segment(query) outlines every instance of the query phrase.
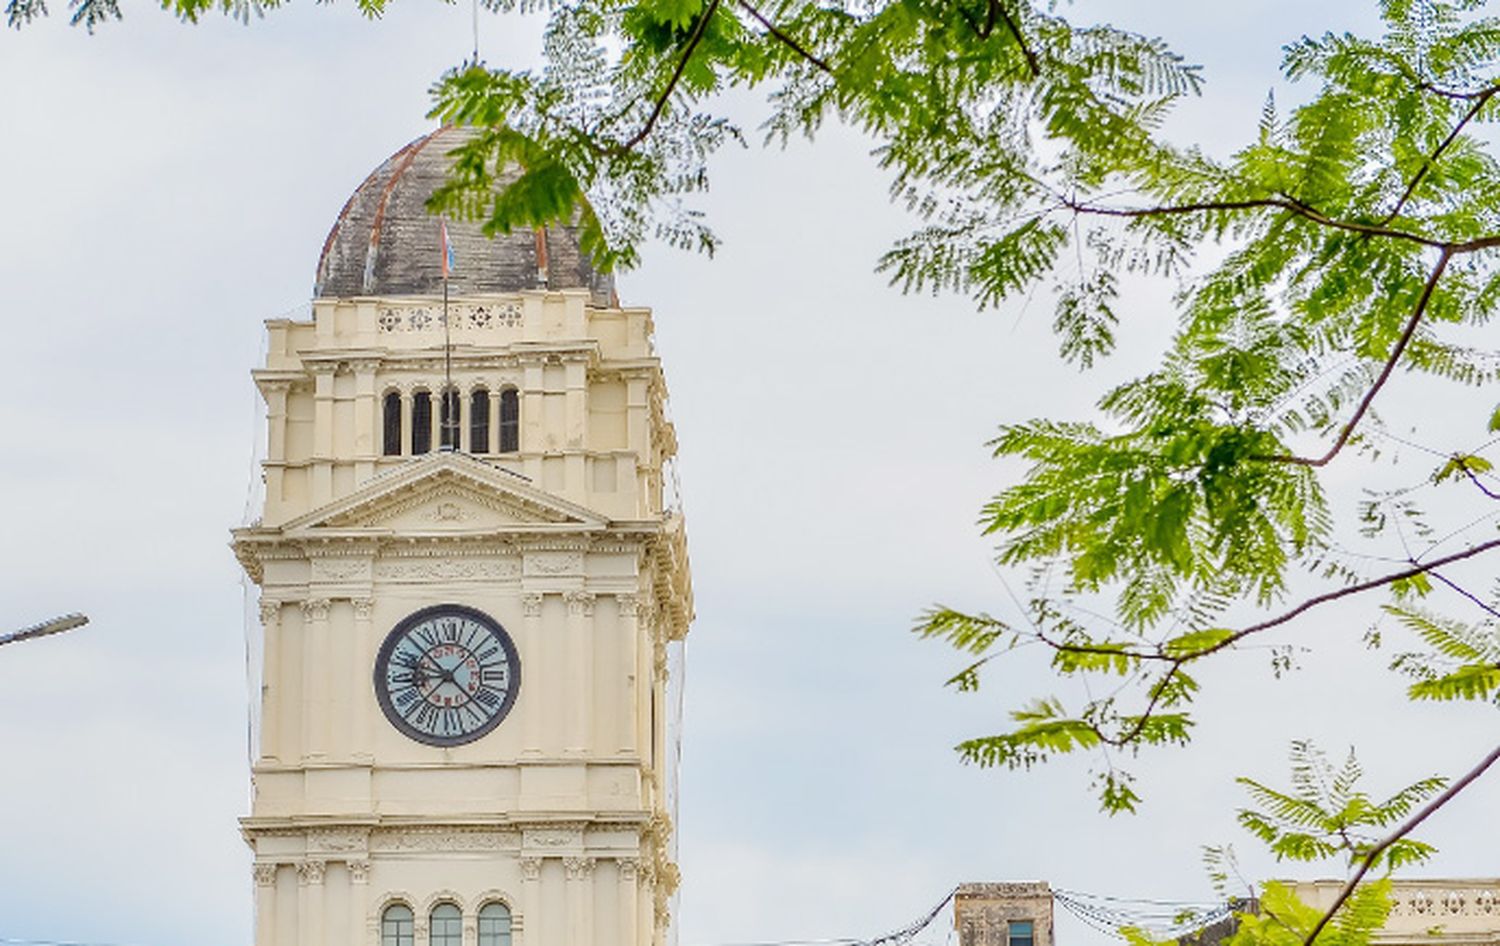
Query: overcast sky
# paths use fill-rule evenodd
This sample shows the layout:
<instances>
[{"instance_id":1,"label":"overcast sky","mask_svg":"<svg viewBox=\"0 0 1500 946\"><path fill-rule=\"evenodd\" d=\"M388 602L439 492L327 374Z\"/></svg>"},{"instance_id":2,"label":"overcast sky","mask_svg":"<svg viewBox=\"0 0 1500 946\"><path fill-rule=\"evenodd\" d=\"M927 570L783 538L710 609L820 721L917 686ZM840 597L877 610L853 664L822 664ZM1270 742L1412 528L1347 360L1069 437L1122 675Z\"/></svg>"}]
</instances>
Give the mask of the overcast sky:
<instances>
[{"instance_id":1,"label":"overcast sky","mask_svg":"<svg viewBox=\"0 0 1500 946\"><path fill-rule=\"evenodd\" d=\"M1128 898L1209 899L1198 846L1237 840L1252 871L1274 872L1234 828L1235 774L1280 779L1287 740L1312 735L1337 751L1356 742L1377 789L1466 766L1490 744L1492 709L1411 707L1359 641L1364 611L1317 615L1297 632L1333 646L1276 684L1261 660L1210 673L1198 740L1190 751L1141 760L1143 812L1112 820L1096 813L1082 762L1021 775L960 766L950 746L999 725L1005 710L1050 688L1034 655L999 664L977 697L941 688L958 661L908 633L915 615L935 601L1005 613L1008 599L974 523L981 502L1015 471L989 460L983 444L998 423L1046 413L1079 417L1110 382L1139 371L1171 330L1160 292L1135 297L1122 356L1086 377L1057 362L1042 300L977 315L964 299L903 297L872 272L875 258L906 227L858 137L833 130L814 148L726 153L704 205L725 243L715 261L658 249L620 283L624 301L654 307L679 435L698 615L689 641L681 820L683 946L872 935L906 924L961 881L1044 879L1063 889ZM0 940L59 940L162 946L248 945L253 886L234 818L247 811L244 597L226 532L243 518L259 404L248 376L262 352L262 319L303 311L321 242L347 194L389 153L426 130L427 85L470 50L468 8L407 0L380 23L363 22L350 4L299 4L246 27L219 19L184 27L143 3L90 38L60 16L0 37L0 301L6 393L0 399L0 628L82 609L88 629L0 652ZM1133 28L1160 34L1207 69L1207 96L1182 110L1173 132L1222 152L1251 133L1285 42L1305 32L1369 25L1374 3L1158 3L1126 4ZM1426 835L1445 849L1431 873L1496 875L1498 775L1448 809ZM482 52L493 64L535 56L535 21L484 15ZM1100 936L1060 916L1063 946L1100 943Z\"/></svg>"}]
</instances>

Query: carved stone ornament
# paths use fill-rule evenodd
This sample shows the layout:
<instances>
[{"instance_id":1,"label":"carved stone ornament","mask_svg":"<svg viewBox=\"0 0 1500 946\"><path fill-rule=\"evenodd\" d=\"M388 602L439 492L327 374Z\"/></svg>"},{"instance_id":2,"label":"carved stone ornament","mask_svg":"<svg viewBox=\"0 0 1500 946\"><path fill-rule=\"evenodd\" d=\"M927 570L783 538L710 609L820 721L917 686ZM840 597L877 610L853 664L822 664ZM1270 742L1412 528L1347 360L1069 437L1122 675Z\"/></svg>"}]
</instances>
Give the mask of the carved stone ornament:
<instances>
[{"instance_id":1,"label":"carved stone ornament","mask_svg":"<svg viewBox=\"0 0 1500 946\"><path fill-rule=\"evenodd\" d=\"M528 617L539 617L542 611L543 595L537 592L528 592L521 595L521 601L523 609L523 614Z\"/></svg>"},{"instance_id":2,"label":"carved stone ornament","mask_svg":"<svg viewBox=\"0 0 1500 946\"><path fill-rule=\"evenodd\" d=\"M309 831L307 838L308 851L333 854L365 851L368 846L368 831L356 828L316 828Z\"/></svg>"},{"instance_id":3,"label":"carved stone ornament","mask_svg":"<svg viewBox=\"0 0 1500 946\"><path fill-rule=\"evenodd\" d=\"M379 850L432 852L445 851L491 851L511 849L519 846L520 837L517 831L491 828L471 828L435 827L431 828L400 828L380 830L372 836L370 846Z\"/></svg>"},{"instance_id":4,"label":"carved stone ornament","mask_svg":"<svg viewBox=\"0 0 1500 946\"><path fill-rule=\"evenodd\" d=\"M372 617L375 600L371 598L355 598L351 600L356 619L361 620L368 620Z\"/></svg>"},{"instance_id":5,"label":"carved stone ornament","mask_svg":"<svg viewBox=\"0 0 1500 946\"><path fill-rule=\"evenodd\" d=\"M368 882L368 876L370 865L368 860L355 860L347 861L347 867L349 871L351 882L355 884L364 884Z\"/></svg>"},{"instance_id":6,"label":"carved stone ornament","mask_svg":"<svg viewBox=\"0 0 1500 946\"><path fill-rule=\"evenodd\" d=\"M567 879L574 880L588 880L592 875L595 864L595 858L589 857L567 857L563 861Z\"/></svg>"},{"instance_id":7,"label":"carved stone ornament","mask_svg":"<svg viewBox=\"0 0 1500 946\"><path fill-rule=\"evenodd\" d=\"M318 885L323 883L326 866L326 862L322 860L307 860L297 865L299 880L302 884L311 885Z\"/></svg>"},{"instance_id":8,"label":"carved stone ornament","mask_svg":"<svg viewBox=\"0 0 1500 946\"><path fill-rule=\"evenodd\" d=\"M534 552L527 555L525 561L525 569L527 573L545 576L578 575L583 573L583 554L579 552Z\"/></svg>"},{"instance_id":9,"label":"carved stone ornament","mask_svg":"<svg viewBox=\"0 0 1500 946\"><path fill-rule=\"evenodd\" d=\"M615 596L620 615L624 617L634 617L638 614L640 603L638 596L631 594L620 594Z\"/></svg>"},{"instance_id":10,"label":"carved stone ornament","mask_svg":"<svg viewBox=\"0 0 1500 946\"><path fill-rule=\"evenodd\" d=\"M376 576L382 579L398 581L461 580L480 580L514 578L520 575L520 565L513 559L457 558L385 561L376 567Z\"/></svg>"},{"instance_id":11,"label":"carved stone ornament","mask_svg":"<svg viewBox=\"0 0 1500 946\"><path fill-rule=\"evenodd\" d=\"M521 857L519 861L522 872L523 879L529 881L535 881L539 879L542 860L540 857Z\"/></svg>"},{"instance_id":12,"label":"carved stone ornament","mask_svg":"<svg viewBox=\"0 0 1500 946\"><path fill-rule=\"evenodd\" d=\"M275 884L280 865L276 863L254 863L253 868L254 877L257 887L268 887Z\"/></svg>"},{"instance_id":13,"label":"carved stone ornament","mask_svg":"<svg viewBox=\"0 0 1500 946\"><path fill-rule=\"evenodd\" d=\"M590 617L593 613L596 596L593 592L574 591L566 593L565 597L570 615Z\"/></svg>"},{"instance_id":14,"label":"carved stone ornament","mask_svg":"<svg viewBox=\"0 0 1500 946\"><path fill-rule=\"evenodd\" d=\"M347 558L314 558L312 562L312 578L316 581L344 581L368 575L368 563L365 559Z\"/></svg>"},{"instance_id":15,"label":"carved stone ornament","mask_svg":"<svg viewBox=\"0 0 1500 946\"><path fill-rule=\"evenodd\" d=\"M632 882L636 881L640 865L640 861L636 858L618 858L617 864L621 880L627 882Z\"/></svg>"},{"instance_id":16,"label":"carved stone ornament","mask_svg":"<svg viewBox=\"0 0 1500 946\"><path fill-rule=\"evenodd\" d=\"M260 623L264 626L269 626L278 620L282 606L282 602L275 600L270 600L262 599L259 604L259 617Z\"/></svg>"},{"instance_id":17,"label":"carved stone ornament","mask_svg":"<svg viewBox=\"0 0 1500 946\"><path fill-rule=\"evenodd\" d=\"M553 827L543 827L527 829L524 834L524 843L526 847L558 848L563 847L583 847L583 829L581 825L560 825Z\"/></svg>"},{"instance_id":18,"label":"carved stone ornament","mask_svg":"<svg viewBox=\"0 0 1500 946\"><path fill-rule=\"evenodd\" d=\"M1486 889L1479 891L1475 898L1475 905L1478 912L1484 915L1490 915L1496 912L1496 895L1494 891Z\"/></svg>"},{"instance_id":19,"label":"carved stone ornament","mask_svg":"<svg viewBox=\"0 0 1500 946\"><path fill-rule=\"evenodd\" d=\"M305 618L314 621L322 621L328 618L330 607L330 600L322 598L308 600L302 603L301 607Z\"/></svg>"}]
</instances>

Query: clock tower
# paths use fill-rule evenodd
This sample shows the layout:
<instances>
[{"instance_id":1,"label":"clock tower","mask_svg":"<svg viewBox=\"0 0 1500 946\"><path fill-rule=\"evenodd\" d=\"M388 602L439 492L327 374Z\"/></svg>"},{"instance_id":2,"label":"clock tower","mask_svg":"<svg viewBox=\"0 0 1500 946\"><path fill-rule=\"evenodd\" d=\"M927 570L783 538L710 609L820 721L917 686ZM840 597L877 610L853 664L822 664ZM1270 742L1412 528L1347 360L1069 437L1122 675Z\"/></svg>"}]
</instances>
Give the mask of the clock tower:
<instances>
[{"instance_id":1,"label":"clock tower","mask_svg":"<svg viewBox=\"0 0 1500 946\"><path fill-rule=\"evenodd\" d=\"M253 373L267 410L260 519L232 534L236 555L261 592L252 809L241 827L254 856L257 946L662 946L677 878L672 839L675 767L668 668L693 615L682 518L664 499L663 474L676 448L649 310L620 306L608 275L594 271L568 226L485 238L475 223L446 222L455 268L445 277L442 225L424 207L465 132L445 127L404 147L373 172L345 204L322 250L309 319L270 319L267 362Z\"/></svg>"}]
</instances>

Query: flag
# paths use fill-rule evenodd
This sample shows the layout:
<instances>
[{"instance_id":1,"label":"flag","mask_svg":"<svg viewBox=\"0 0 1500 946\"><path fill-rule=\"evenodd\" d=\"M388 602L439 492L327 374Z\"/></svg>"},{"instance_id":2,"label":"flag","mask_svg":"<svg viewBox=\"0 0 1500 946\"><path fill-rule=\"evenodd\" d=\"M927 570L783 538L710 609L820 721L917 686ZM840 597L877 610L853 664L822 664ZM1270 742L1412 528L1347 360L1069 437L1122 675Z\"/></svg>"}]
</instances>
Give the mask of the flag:
<instances>
[{"instance_id":1,"label":"flag","mask_svg":"<svg viewBox=\"0 0 1500 946\"><path fill-rule=\"evenodd\" d=\"M440 220L440 234L443 257L442 262L442 275L445 280L450 277L456 269L454 251L453 247L449 239L446 222Z\"/></svg>"}]
</instances>

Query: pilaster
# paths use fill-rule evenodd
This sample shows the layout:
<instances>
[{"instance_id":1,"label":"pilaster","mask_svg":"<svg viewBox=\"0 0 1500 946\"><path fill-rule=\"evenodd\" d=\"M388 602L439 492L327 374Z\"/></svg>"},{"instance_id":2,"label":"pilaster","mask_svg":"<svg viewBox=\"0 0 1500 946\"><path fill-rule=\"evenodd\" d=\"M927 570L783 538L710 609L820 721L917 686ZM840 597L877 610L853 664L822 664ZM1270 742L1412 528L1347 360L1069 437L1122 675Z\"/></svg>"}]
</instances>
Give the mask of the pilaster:
<instances>
[{"instance_id":1,"label":"pilaster","mask_svg":"<svg viewBox=\"0 0 1500 946\"><path fill-rule=\"evenodd\" d=\"M299 946L324 946L324 879L326 862L319 860L307 860L297 865L299 885L298 892L298 932Z\"/></svg>"},{"instance_id":2,"label":"pilaster","mask_svg":"<svg viewBox=\"0 0 1500 946\"><path fill-rule=\"evenodd\" d=\"M258 862L253 865L253 872L256 890L255 946L276 946L276 933L277 919L276 910L277 888L276 883L280 865L276 863Z\"/></svg>"},{"instance_id":3,"label":"pilaster","mask_svg":"<svg viewBox=\"0 0 1500 946\"><path fill-rule=\"evenodd\" d=\"M260 742L258 756L265 761L277 761L281 749L282 735L280 731L282 694L280 681L281 625L282 602L263 598L259 605L259 615L263 636L262 667L260 692L261 708Z\"/></svg>"},{"instance_id":4,"label":"pilaster","mask_svg":"<svg viewBox=\"0 0 1500 946\"><path fill-rule=\"evenodd\" d=\"M304 758L319 759L326 757L328 722L326 691L329 642L329 617L331 602L325 598L314 598L303 602L302 721L302 754Z\"/></svg>"},{"instance_id":5,"label":"pilaster","mask_svg":"<svg viewBox=\"0 0 1500 946\"><path fill-rule=\"evenodd\" d=\"M315 376L312 487L312 505L316 507L330 502L333 497L332 467L334 455L334 401L335 363L315 362L308 366Z\"/></svg>"},{"instance_id":6,"label":"pilaster","mask_svg":"<svg viewBox=\"0 0 1500 946\"><path fill-rule=\"evenodd\" d=\"M564 748L569 754L586 755L592 746L591 734L594 702L594 661L592 629L595 599L594 592L572 591L565 594L568 611L566 661L577 682L566 709L568 725Z\"/></svg>"}]
</instances>

